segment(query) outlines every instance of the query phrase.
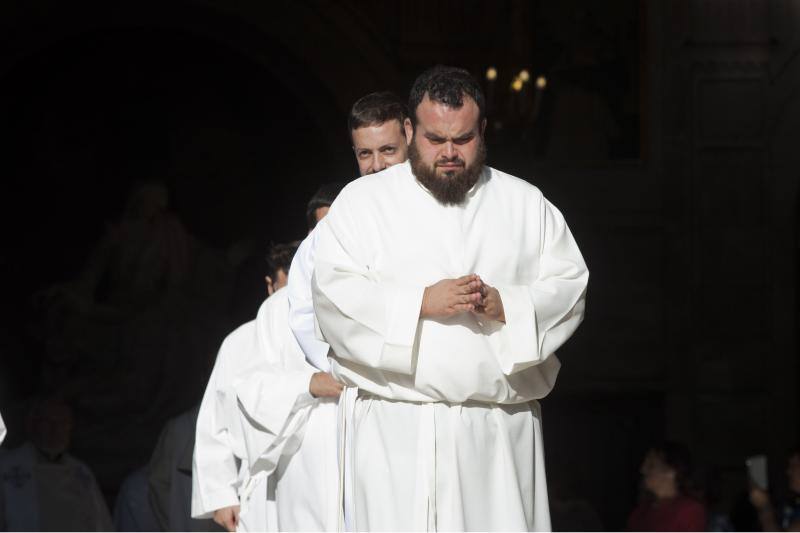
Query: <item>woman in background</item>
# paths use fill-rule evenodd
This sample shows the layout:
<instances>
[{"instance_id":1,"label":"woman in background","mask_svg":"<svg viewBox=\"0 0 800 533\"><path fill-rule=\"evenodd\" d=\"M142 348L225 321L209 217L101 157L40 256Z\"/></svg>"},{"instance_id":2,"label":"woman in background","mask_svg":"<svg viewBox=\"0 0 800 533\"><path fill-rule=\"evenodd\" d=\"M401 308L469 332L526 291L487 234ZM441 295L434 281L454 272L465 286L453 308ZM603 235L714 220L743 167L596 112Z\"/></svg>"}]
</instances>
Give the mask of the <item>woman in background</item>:
<instances>
[{"instance_id":1,"label":"woman in background","mask_svg":"<svg viewBox=\"0 0 800 533\"><path fill-rule=\"evenodd\" d=\"M691 455L684 445L673 442L666 442L661 445L653 447L646 454L640 470L645 494L643 499L630 515L628 522L628 531L704 531L706 527L706 509L701 502L689 495L689 490L691 471Z\"/></svg>"}]
</instances>

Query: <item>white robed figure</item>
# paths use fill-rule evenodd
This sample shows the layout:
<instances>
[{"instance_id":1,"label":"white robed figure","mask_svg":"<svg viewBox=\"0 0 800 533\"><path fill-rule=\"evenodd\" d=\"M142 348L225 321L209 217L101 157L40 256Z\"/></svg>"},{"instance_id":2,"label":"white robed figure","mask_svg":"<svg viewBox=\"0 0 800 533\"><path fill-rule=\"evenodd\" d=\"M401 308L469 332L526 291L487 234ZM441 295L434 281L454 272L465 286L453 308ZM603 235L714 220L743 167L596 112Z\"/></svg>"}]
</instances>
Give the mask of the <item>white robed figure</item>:
<instances>
[{"instance_id":1,"label":"white robed figure","mask_svg":"<svg viewBox=\"0 0 800 533\"><path fill-rule=\"evenodd\" d=\"M331 530L336 528L338 474L336 458L335 400L314 398L309 392L309 383L317 370L306 362L288 328L288 302L286 289L279 289L262 304L254 321L241 326L227 337L221 348L198 418L194 460L192 515L196 518L210 517L215 510L242 505L235 524L236 531L272 531Z\"/></svg>"},{"instance_id":2,"label":"white robed figure","mask_svg":"<svg viewBox=\"0 0 800 533\"><path fill-rule=\"evenodd\" d=\"M268 501L266 476L251 478L245 440L246 425L241 419L233 385L234 380L243 367L250 364L250 359L259 356L254 344L256 333L256 321L254 320L239 327L226 337L221 346L198 413L192 468L192 485L191 516L197 519L212 518L216 511L230 508L232 516L228 525L239 531L275 531L277 527L274 515L274 501Z\"/></svg>"},{"instance_id":3,"label":"white robed figure","mask_svg":"<svg viewBox=\"0 0 800 533\"><path fill-rule=\"evenodd\" d=\"M463 70L437 66L419 77L412 90L409 107L416 127L409 152L411 161L352 182L342 192L318 230L312 295L320 335L333 348L332 373L340 380L359 389L349 426L351 433L349 481L352 485L351 510L355 530L549 530L550 525L538 402L553 388L560 364L554 352L569 338L582 320L588 271L562 215L529 183L484 165L483 98L478 84Z\"/></svg>"},{"instance_id":4,"label":"white robed figure","mask_svg":"<svg viewBox=\"0 0 800 533\"><path fill-rule=\"evenodd\" d=\"M317 506L306 512L302 507L303 500L294 496L292 487L302 460L292 460L302 442L304 433L308 430L314 439L309 448L314 456L316 443L324 444L326 439L314 436L320 423L310 415L318 402L308 393L318 371L305 362L288 330L288 304L284 288L296 245L273 245L268 255L269 275L266 279L269 298L261 305L255 319L239 327L225 339L219 353L201 405L197 423L194 455L192 513L196 517L214 516L216 521L231 531L270 531L294 529L311 529L323 523L324 510L320 508L321 492L325 487L319 474L314 472L319 488L306 491L309 498L318 498ZM318 466L326 467L325 454L314 458ZM326 441L335 442L335 431L331 431ZM318 521L306 519L309 514Z\"/></svg>"},{"instance_id":5,"label":"white robed figure","mask_svg":"<svg viewBox=\"0 0 800 533\"><path fill-rule=\"evenodd\" d=\"M336 451L336 399L311 396L310 389L313 378L321 374L307 362L288 326L289 308L287 289L279 290L264 303L258 313L255 342L258 347L251 361L262 359L260 363L250 363L233 383L238 405L247 426L243 431L251 478L257 479L271 478L270 483L276 519L274 528L280 531L331 531L336 529L339 518L339 474Z\"/></svg>"}]
</instances>

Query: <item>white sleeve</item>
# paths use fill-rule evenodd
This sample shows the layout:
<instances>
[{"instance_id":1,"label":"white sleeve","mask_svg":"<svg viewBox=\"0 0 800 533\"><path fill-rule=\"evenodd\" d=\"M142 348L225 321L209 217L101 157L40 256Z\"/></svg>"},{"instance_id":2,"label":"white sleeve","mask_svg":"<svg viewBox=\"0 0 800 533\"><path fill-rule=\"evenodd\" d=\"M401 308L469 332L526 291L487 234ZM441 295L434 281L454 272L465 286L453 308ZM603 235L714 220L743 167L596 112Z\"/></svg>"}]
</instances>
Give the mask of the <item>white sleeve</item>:
<instances>
[{"instance_id":1,"label":"white sleeve","mask_svg":"<svg viewBox=\"0 0 800 533\"><path fill-rule=\"evenodd\" d=\"M200 406L197 420L192 468L192 489L191 512L192 517L197 519L210 518L215 510L239 504L236 486L238 479L238 467L233 448L232 437L229 423L232 413L236 413L235 396L224 390L226 383L221 383L227 374L225 366L226 353L229 343L227 338L221 348ZM233 401L233 410L228 406Z\"/></svg>"},{"instance_id":2,"label":"white sleeve","mask_svg":"<svg viewBox=\"0 0 800 533\"><path fill-rule=\"evenodd\" d=\"M290 327L305 356L306 360L313 366L321 371L328 372L330 368L328 357L329 345L317 338L315 334L315 323L311 284L314 268L314 263L318 231L324 218L300 245L293 259L290 269L287 289L289 293L289 321Z\"/></svg>"},{"instance_id":3,"label":"white sleeve","mask_svg":"<svg viewBox=\"0 0 800 533\"><path fill-rule=\"evenodd\" d=\"M573 333L582 321L584 316L586 291L589 273L578 247L560 212L542 197L540 221L540 267L537 279L531 285L517 286L498 286L505 313L505 324L495 326L492 334L497 359L504 374L510 375L543 362L561 346Z\"/></svg>"},{"instance_id":4,"label":"white sleeve","mask_svg":"<svg viewBox=\"0 0 800 533\"><path fill-rule=\"evenodd\" d=\"M310 408L316 401L309 392L310 379L317 370L305 361L301 350L289 331L285 314L287 310L278 306L264 313L259 312L255 343L257 349L246 368L239 372L234 384L238 405L245 428L243 434L251 475L263 470L268 474L277 466L277 458L284 453L292 453L287 445L301 438Z\"/></svg>"},{"instance_id":5,"label":"white sleeve","mask_svg":"<svg viewBox=\"0 0 800 533\"><path fill-rule=\"evenodd\" d=\"M355 210L349 207L350 198L347 187L338 197L325 219L326 224L320 227L316 261L312 284L315 311L320 333L331 346L336 356L367 367L409 375L414 372L414 348L425 287L391 283L381 280L373 269L369 269L370 246L359 234L360 222L352 217Z\"/></svg>"}]
</instances>

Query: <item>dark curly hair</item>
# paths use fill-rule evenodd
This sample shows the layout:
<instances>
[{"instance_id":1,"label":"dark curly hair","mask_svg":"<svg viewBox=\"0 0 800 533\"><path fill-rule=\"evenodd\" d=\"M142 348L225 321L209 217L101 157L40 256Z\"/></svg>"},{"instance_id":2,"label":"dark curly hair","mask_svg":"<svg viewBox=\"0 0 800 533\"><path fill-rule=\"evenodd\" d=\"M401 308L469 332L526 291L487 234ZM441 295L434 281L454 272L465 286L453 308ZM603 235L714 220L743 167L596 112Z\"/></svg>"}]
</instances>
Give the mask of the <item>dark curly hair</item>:
<instances>
[{"instance_id":1,"label":"dark curly hair","mask_svg":"<svg viewBox=\"0 0 800 533\"><path fill-rule=\"evenodd\" d=\"M317 222L315 213L318 208L323 207L330 207L338 195L347 183L343 181L338 182L333 182L322 185L315 193L313 197L308 201L306 212L306 219L309 232L316 226Z\"/></svg>"},{"instance_id":2,"label":"dark curly hair","mask_svg":"<svg viewBox=\"0 0 800 533\"><path fill-rule=\"evenodd\" d=\"M268 266L268 275L274 280L276 279L279 271L282 270L288 275L292 260L296 252L299 245L299 241L294 241L286 244L280 243L271 245L266 257L266 261Z\"/></svg>"},{"instance_id":3,"label":"dark curly hair","mask_svg":"<svg viewBox=\"0 0 800 533\"><path fill-rule=\"evenodd\" d=\"M463 106L464 95L472 98L477 104L479 111L479 123L485 118L485 98L478 82L467 70L455 67L437 65L423 72L415 81L410 91L408 107L412 123L416 124L416 112L417 108L427 94L430 100L458 109Z\"/></svg>"}]
</instances>

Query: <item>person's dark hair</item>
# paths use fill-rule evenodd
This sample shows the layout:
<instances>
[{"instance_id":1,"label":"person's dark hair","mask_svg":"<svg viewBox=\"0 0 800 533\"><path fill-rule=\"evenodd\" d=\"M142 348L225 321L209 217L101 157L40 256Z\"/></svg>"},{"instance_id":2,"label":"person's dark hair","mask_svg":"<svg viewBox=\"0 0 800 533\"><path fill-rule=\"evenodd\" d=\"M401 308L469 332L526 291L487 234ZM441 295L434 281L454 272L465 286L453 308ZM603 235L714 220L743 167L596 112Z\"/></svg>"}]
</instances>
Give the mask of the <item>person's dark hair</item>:
<instances>
[{"instance_id":1,"label":"person's dark hair","mask_svg":"<svg viewBox=\"0 0 800 533\"><path fill-rule=\"evenodd\" d=\"M376 92L365 95L354 103L348 116L348 132L351 133L356 129L367 126L380 125L391 120L397 120L401 128L408 114L405 104L394 94L387 91Z\"/></svg>"},{"instance_id":2,"label":"person's dark hair","mask_svg":"<svg viewBox=\"0 0 800 533\"><path fill-rule=\"evenodd\" d=\"M678 491L683 495L690 495L693 488L693 481L692 477L693 465L691 454L687 446L681 443L673 441L665 441L652 447L651 450L659 456L664 463L675 471L675 478Z\"/></svg>"},{"instance_id":3,"label":"person's dark hair","mask_svg":"<svg viewBox=\"0 0 800 533\"><path fill-rule=\"evenodd\" d=\"M299 241L295 241L288 243L272 244L267 254L266 258L268 269L266 274L275 280L279 271L282 270L288 275L292 260L297 250L300 243Z\"/></svg>"},{"instance_id":4,"label":"person's dark hair","mask_svg":"<svg viewBox=\"0 0 800 533\"><path fill-rule=\"evenodd\" d=\"M347 183L345 182L331 182L321 186L309 201L306 210L306 218L309 232L315 227L317 222L315 213L318 208L323 207L330 207L338 195Z\"/></svg>"},{"instance_id":5,"label":"person's dark hair","mask_svg":"<svg viewBox=\"0 0 800 533\"><path fill-rule=\"evenodd\" d=\"M417 108L427 94L431 101L441 103L456 109L462 107L464 96L468 96L476 102L479 110L479 122L482 122L485 116L485 98L478 82L467 70L455 67L437 65L425 71L415 80L409 95L408 110L412 123L416 125L416 112Z\"/></svg>"}]
</instances>

